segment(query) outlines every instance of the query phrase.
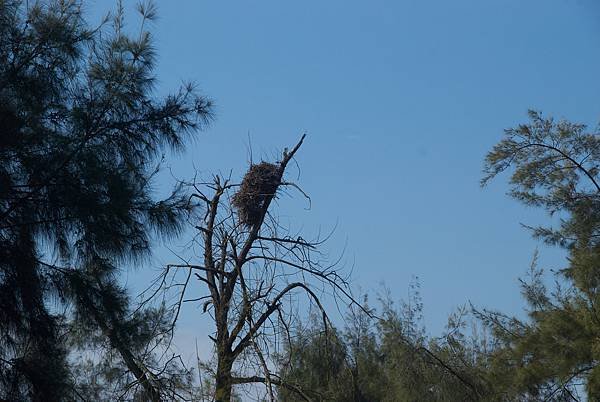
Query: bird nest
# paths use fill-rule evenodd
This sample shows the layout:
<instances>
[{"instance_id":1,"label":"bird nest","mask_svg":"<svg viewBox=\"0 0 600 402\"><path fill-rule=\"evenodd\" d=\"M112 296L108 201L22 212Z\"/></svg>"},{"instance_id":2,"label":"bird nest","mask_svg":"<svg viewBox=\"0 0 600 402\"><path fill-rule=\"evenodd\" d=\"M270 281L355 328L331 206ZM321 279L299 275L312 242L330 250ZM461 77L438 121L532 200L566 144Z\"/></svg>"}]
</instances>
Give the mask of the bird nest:
<instances>
[{"instance_id":1,"label":"bird nest","mask_svg":"<svg viewBox=\"0 0 600 402\"><path fill-rule=\"evenodd\" d=\"M265 203L268 198L275 195L278 188L281 183L280 167L278 165L266 162L251 165L248 171L242 181L239 190L233 195L232 204L236 210L240 221L249 226L260 223Z\"/></svg>"}]
</instances>

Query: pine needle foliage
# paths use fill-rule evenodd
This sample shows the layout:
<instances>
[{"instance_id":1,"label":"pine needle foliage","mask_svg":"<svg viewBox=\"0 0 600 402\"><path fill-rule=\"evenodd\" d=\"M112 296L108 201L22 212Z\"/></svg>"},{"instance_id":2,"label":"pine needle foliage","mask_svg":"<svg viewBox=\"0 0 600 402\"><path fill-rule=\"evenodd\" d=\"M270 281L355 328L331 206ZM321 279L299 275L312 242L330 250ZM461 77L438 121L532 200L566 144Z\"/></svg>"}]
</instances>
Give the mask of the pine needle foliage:
<instances>
[{"instance_id":1,"label":"pine needle foliage","mask_svg":"<svg viewBox=\"0 0 600 402\"><path fill-rule=\"evenodd\" d=\"M122 7L95 28L86 23L81 2L72 0L54 0L31 2L16 0L0 0L0 400L62 400L74 389L65 350L63 311L71 311L79 317L88 317L91 327L123 317L128 305L114 279L120 263L138 261L148 254L152 234L173 235L179 231L189 202L178 188L165 200L153 199L151 186L162 152L182 149L187 138L210 121L211 101L196 93L193 85L186 85L167 96L157 96L154 92L156 55L151 34L144 27L144 22L155 17L156 10L149 2L140 7L143 28L133 35L126 32Z\"/></svg>"},{"instance_id":2,"label":"pine needle foliage","mask_svg":"<svg viewBox=\"0 0 600 402\"><path fill-rule=\"evenodd\" d=\"M559 222L555 227L541 227L531 228L534 235L550 244L561 246L568 252L567 265L557 272L557 287L550 292L543 281L541 271L534 262L530 279L523 282L523 293L528 303L529 320L524 321L494 312L483 312L479 315L492 330L501 347L497 350L495 360L503 375L495 377L509 395L524 395L531 400L578 400L577 394L584 386L589 400L600 400L600 380L599 355L600 323L598 309L600 292L600 134L584 125L544 117L540 112L530 111L530 122L505 131L505 136L486 157L484 184L503 171L512 170L510 195L527 205L541 208L558 218Z\"/></svg>"}]
</instances>

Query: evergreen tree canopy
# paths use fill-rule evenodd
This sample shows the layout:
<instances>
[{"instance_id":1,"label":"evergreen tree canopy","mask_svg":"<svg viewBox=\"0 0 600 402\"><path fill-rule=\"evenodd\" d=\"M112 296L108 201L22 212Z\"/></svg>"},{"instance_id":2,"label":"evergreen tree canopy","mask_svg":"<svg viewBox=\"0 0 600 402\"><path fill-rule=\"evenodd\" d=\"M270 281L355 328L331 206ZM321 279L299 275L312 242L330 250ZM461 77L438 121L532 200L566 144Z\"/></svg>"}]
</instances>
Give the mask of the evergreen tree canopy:
<instances>
[{"instance_id":1,"label":"evergreen tree canopy","mask_svg":"<svg viewBox=\"0 0 600 402\"><path fill-rule=\"evenodd\" d=\"M477 361L477 356L482 354L478 347L481 342L462 333L461 323L451 323L452 330L446 337L436 338L426 336L421 320L422 305L418 291L411 296L411 300L398 309L391 303L388 296L382 299L382 306L379 319L369 316L359 309L351 309L346 319L346 326L343 331L333 330L326 332L314 325L300 328L294 332L294 341L279 360L282 379L303 390L306 397L284 387L279 387L279 401L302 401L302 400L352 402L437 401L441 402L494 400L489 389L483 389L484 381L481 375L486 363Z\"/></svg>"},{"instance_id":2,"label":"evergreen tree canopy","mask_svg":"<svg viewBox=\"0 0 600 402\"><path fill-rule=\"evenodd\" d=\"M529 321L523 321L497 313L484 312L481 316L492 329L500 344L495 357L496 365L504 375L496 378L509 395L517 393L544 400L576 400L577 384L584 383L590 400L600 400L600 370L597 365L599 359L600 319L597 306L600 301L600 135L596 132L588 132L584 125L544 118L540 113L530 111L530 122L506 131L505 137L487 156L484 183L503 171L513 169L510 195L528 205L542 208L560 220L558 227L542 227L532 228L534 234L549 243L563 247L568 251L567 265L557 273L559 286L552 292L548 291L542 279L541 271L534 266L530 280L523 282L523 292L529 305Z\"/></svg>"},{"instance_id":3,"label":"evergreen tree canopy","mask_svg":"<svg viewBox=\"0 0 600 402\"><path fill-rule=\"evenodd\" d=\"M142 18L140 31L132 36L125 31L122 8L96 28L91 28L84 19L81 2L69 0L51 0L31 3L18 0L0 0L0 399L61 400L68 391L71 382L61 327L65 324L63 310L87 318L90 329L101 329L115 348L128 342L120 335L127 309L127 297L114 276L120 263L138 261L148 253L152 234L171 235L177 233L188 202L183 193L177 189L165 200L154 200L151 191L152 179L158 170L160 153L170 150L181 150L187 137L206 124L210 118L211 102L196 93L192 85L184 86L170 95L160 97L155 94L154 70L156 59L151 36L144 27L144 22L155 17L156 10L148 3L139 7Z\"/></svg>"}]
</instances>

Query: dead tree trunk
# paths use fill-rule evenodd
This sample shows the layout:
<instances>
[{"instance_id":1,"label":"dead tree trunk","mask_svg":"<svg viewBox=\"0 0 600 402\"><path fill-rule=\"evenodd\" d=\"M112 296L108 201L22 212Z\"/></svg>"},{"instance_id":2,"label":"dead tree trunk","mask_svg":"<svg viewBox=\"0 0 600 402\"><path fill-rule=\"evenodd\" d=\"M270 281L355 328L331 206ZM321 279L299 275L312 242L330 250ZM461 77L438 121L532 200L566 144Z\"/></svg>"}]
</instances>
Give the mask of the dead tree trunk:
<instances>
[{"instance_id":1,"label":"dead tree trunk","mask_svg":"<svg viewBox=\"0 0 600 402\"><path fill-rule=\"evenodd\" d=\"M306 296L312 305L322 313L325 326L328 319L317 293L312 289L311 280L320 289L326 284L334 295L340 295L347 301L356 303L350 294L345 279L339 276L333 265L322 264L314 257L321 255L317 249L324 240L307 241L301 237L280 232L285 230L269 212L269 207L282 187L295 188L308 198L297 185L284 180L284 174L287 166L303 143L304 137L292 149L284 151L280 161L273 163L263 162L252 165L241 184L231 184L217 175L211 183L184 183L194 190L192 197L201 200L205 207L203 218L194 226L202 235L200 243L203 264L170 264L165 272L165 276L171 268L190 270L206 287L209 294L192 300L205 300L203 310L211 314L216 326L213 340L216 352L215 397L216 402L230 402L235 384L263 383L268 388L271 399L275 399L272 385L291 389L307 401L311 399L295 384L288 384L269 369L268 362L260 349L273 342L289 341L289 312L284 309L285 303L301 295ZM236 372L241 367L236 364L242 355L244 360L243 372ZM211 190L208 196L201 191L201 185ZM186 281L179 299L184 300Z\"/></svg>"},{"instance_id":2,"label":"dead tree trunk","mask_svg":"<svg viewBox=\"0 0 600 402\"><path fill-rule=\"evenodd\" d=\"M233 383L232 378L232 361L225 357L220 357L218 361L217 366L215 382L215 402L230 402L231 400Z\"/></svg>"}]
</instances>

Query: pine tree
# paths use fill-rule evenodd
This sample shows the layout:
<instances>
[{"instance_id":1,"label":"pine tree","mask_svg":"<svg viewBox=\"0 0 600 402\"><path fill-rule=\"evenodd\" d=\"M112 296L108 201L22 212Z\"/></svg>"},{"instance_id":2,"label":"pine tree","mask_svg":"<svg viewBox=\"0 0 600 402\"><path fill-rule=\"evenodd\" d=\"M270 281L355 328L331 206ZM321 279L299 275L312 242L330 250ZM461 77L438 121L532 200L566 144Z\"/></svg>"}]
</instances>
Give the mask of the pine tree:
<instances>
[{"instance_id":1,"label":"pine tree","mask_svg":"<svg viewBox=\"0 0 600 402\"><path fill-rule=\"evenodd\" d=\"M364 306L371 314L356 308L351 308L346 318L346 327L342 330L321 331L316 325L299 327L294 333L293 342L279 359L281 375L284 381L304 390L304 397L283 387L279 387L279 401L377 401L382 402L405 401L436 401L440 402L463 401L490 401L503 400L493 398L490 387L485 387L486 362L478 362L476 357L482 355L476 346L479 340L462 334L462 323L455 319L449 325L447 336L437 338L427 336L421 320L422 304L417 287L413 287L411 300L403 302L400 309L396 308L388 295L381 297L381 311L371 310Z\"/></svg>"},{"instance_id":2,"label":"pine tree","mask_svg":"<svg viewBox=\"0 0 600 402\"><path fill-rule=\"evenodd\" d=\"M495 370L502 374L495 377L509 395L521 395L531 400L577 400L578 384L584 383L590 401L600 399L600 369L597 364L599 358L600 318L597 307L600 300L600 134L594 131L590 132L584 125L544 118L540 113L531 111L530 122L506 131L504 139L496 145L486 158L484 184L503 171L512 169L510 195L527 205L543 209L560 220L556 227L531 227L534 235L552 245L563 247L568 253L567 265L557 273L557 288L552 291L547 290L540 270L534 262L529 281L523 281L523 293L529 305L529 320L521 320L495 312L483 312L479 315L492 329L500 345L495 356Z\"/></svg>"},{"instance_id":3,"label":"pine tree","mask_svg":"<svg viewBox=\"0 0 600 402\"><path fill-rule=\"evenodd\" d=\"M135 35L126 34L122 8L94 29L85 22L80 2L71 0L53 0L30 3L18 0L0 0L0 177L0 399L52 401L64 399L73 389L64 338L65 320L74 316L86 318L89 329L101 332L121 355L131 371L140 362L127 354L131 346L125 334L128 300L117 280L118 269L124 262L135 263L148 254L153 233L167 236L177 233L188 206L187 198L177 188L168 199L154 200L150 186L159 166L158 158L165 150L181 150L187 137L210 120L210 102L188 85L164 97L155 96L155 56L151 34L144 29L144 21L154 18L157 10L149 3L141 5L142 27ZM138 379L150 394L157 390L141 371Z\"/></svg>"}]
</instances>

